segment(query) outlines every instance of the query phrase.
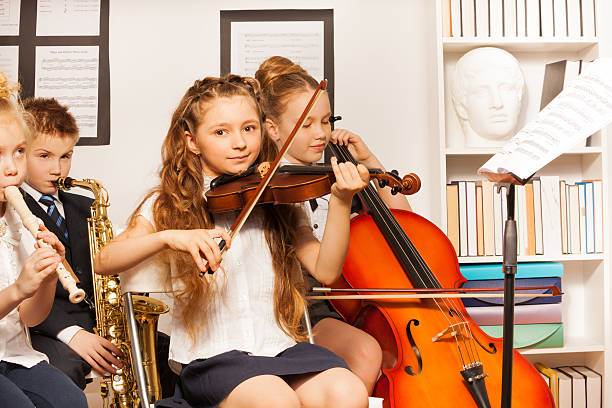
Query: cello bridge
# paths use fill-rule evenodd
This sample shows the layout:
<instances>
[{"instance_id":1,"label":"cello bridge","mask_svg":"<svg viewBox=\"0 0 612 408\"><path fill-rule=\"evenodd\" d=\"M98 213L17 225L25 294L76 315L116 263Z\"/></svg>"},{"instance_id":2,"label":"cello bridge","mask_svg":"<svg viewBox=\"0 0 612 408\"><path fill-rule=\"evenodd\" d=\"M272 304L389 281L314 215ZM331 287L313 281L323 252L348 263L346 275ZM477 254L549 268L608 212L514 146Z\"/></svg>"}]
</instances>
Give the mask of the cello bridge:
<instances>
[{"instance_id":1,"label":"cello bridge","mask_svg":"<svg viewBox=\"0 0 612 408\"><path fill-rule=\"evenodd\" d=\"M441 338L446 335L449 335L453 337L456 337L463 328L460 326L465 326L466 330L468 323L466 322L460 322L451 325L442 331L437 334L432 338L432 342L436 342L437 341Z\"/></svg>"}]
</instances>

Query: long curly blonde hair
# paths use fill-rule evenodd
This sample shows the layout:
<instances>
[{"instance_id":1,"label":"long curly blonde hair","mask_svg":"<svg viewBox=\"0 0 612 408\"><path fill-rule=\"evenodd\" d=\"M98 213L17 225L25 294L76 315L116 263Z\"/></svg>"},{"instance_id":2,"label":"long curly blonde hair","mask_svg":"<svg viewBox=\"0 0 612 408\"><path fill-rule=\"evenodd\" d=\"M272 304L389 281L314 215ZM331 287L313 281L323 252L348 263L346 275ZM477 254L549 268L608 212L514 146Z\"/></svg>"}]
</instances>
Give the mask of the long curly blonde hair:
<instances>
[{"instance_id":1,"label":"long curly blonde hair","mask_svg":"<svg viewBox=\"0 0 612 408\"><path fill-rule=\"evenodd\" d=\"M251 100L263 122L259 83L252 78L229 75L224 78L209 77L196 81L186 92L172 116L170 127L162 147L162 167L160 173L161 183L144 199L143 203L152 195L157 194L153 207L153 219L157 230L176 229L214 229L214 217L207 209L207 203L203 193L204 186L203 171L199 157L188 149L186 142L186 130L194 134L211 103L216 99L237 96L246 96ZM265 235L272 256L275 273L274 306L276 322L282 330L297 341L304 341L305 335L301 322L305 302L303 280L294 248L298 218L297 207L290 205L263 205ZM166 261L174 263L179 274L171 278L180 280L179 290L174 292L174 300L183 312L182 318L185 326L192 339L205 327L206 319L217 291L214 281L200 278L198 268L189 254L168 250L163 255ZM272 161L277 153L276 145L264 134L263 123L259 123L262 130L262 147L257 161ZM132 221L140 209L142 203L132 216Z\"/></svg>"}]
</instances>

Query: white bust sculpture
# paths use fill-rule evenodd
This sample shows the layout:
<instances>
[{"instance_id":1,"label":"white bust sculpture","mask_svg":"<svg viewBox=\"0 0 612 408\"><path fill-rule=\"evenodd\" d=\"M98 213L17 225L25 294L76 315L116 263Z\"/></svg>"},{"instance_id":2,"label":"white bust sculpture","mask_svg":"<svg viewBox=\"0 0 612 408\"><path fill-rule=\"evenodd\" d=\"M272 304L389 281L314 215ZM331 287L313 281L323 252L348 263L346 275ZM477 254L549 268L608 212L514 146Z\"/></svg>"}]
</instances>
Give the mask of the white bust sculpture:
<instances>
[{"instance_id":1,"label":"white bust sculpture","mask_svg":"<svg viewBox=\"0 0 612 408\"><path fill-rule=\"evenodd\" d=\"M456 65L456 69L452 92L454 106L465 136L465 145L471 147L487 147L503 145L514 134L521 108L521 104L524 88L524 78L518 62L511 54L504 50L492 47L483 47L469 51L459 59Z\"/></svg>"}]
</instances>

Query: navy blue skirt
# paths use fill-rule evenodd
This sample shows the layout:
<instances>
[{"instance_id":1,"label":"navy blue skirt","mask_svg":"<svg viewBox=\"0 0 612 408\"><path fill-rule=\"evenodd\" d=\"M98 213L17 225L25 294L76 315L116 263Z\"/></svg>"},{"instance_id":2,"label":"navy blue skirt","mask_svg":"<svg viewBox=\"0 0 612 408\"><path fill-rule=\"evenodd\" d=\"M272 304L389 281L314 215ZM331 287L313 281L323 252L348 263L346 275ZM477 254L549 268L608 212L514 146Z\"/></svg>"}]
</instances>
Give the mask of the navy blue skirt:
<instances>
[{"instance_id":1,"label":"navy blue skirt","mask_svg":"<svg viewBox=\"0 0 612 408\"><path fill-rule=\"evenodd\" d=\"M183 367L174 397L158 401L155 406L161 408L195 407L200 408L213 408L218 406L230 393L237 386L250 378L262 375L275 375L283 378L287 376L321 372L331 368L340 367L349 369L344 360L327 349L310 343L303 342L283 351L274 357L253 356L248 353L236 350L223 353L207 359L195 360Z\"/></svg>"}]
</instances>

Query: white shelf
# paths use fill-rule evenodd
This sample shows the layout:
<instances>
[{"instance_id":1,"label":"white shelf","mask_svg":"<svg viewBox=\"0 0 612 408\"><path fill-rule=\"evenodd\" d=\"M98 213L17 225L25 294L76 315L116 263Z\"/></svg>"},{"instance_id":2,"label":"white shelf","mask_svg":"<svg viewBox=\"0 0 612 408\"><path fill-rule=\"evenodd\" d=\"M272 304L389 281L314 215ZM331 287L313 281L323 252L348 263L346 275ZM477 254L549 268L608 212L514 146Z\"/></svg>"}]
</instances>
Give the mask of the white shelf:
<instances>
[{"instance_id":1,"label":"white shelf","mask_svg":"<svg viewBox=\"0 0 612 408\"><path fill-rule=\"evenodd\" d=\"M556 256L535 255L529 256L518 256L517 261L520 262L570 262L574 261L578 262L587 261L602 261L604 258L604 254L600 253L595 254L567 254ZM458 257L459 264L495 263L501 263L503 260L502 256L475 256L471 257Z\"/></svg>"},{"instance_id":2,"label":"white shelf","mask_svg":"<svg viewBox=\"0 0 612 408\"><path fill-rule=\"evenodd\" d=\"M445 156L491 156L495 154L501 150L498 148L445 148ZM588 147L582 147L574 149L568 152L563 154L564 156L573 155L598 154L602 154L602 148L599 146L590 146Z\"/></svg>"},{"instance_id":3,"label":"white shelf","mask_svg":"<svg viewBox=\"0 0 612 408\"><path fill-rule=\"evenodd\" d=\"M452 52L463 53L477 47L488 46L499 47L511 52L531 52L535 53L563 51L566 52L576 52L581 51L598 44L598 38L546 38L540 37L518 38L495 38L489 37L485 38L451 37L443 37L442 42L444 52Z\"/></svg>"},{"instance_id":4,"label":"white shelf","mask_svg":"<svg viewBox=\"0 0 612 408\"><path fill-rule=\"evenodd\" d=\"M566 338L564 347L554 348L531 348L517 349L521 354L526 355L560 354L594 352L601 352L605 351L605 346L602 344L591 344L588 339L580 338Z\"/></svg>"}]
</instances>

